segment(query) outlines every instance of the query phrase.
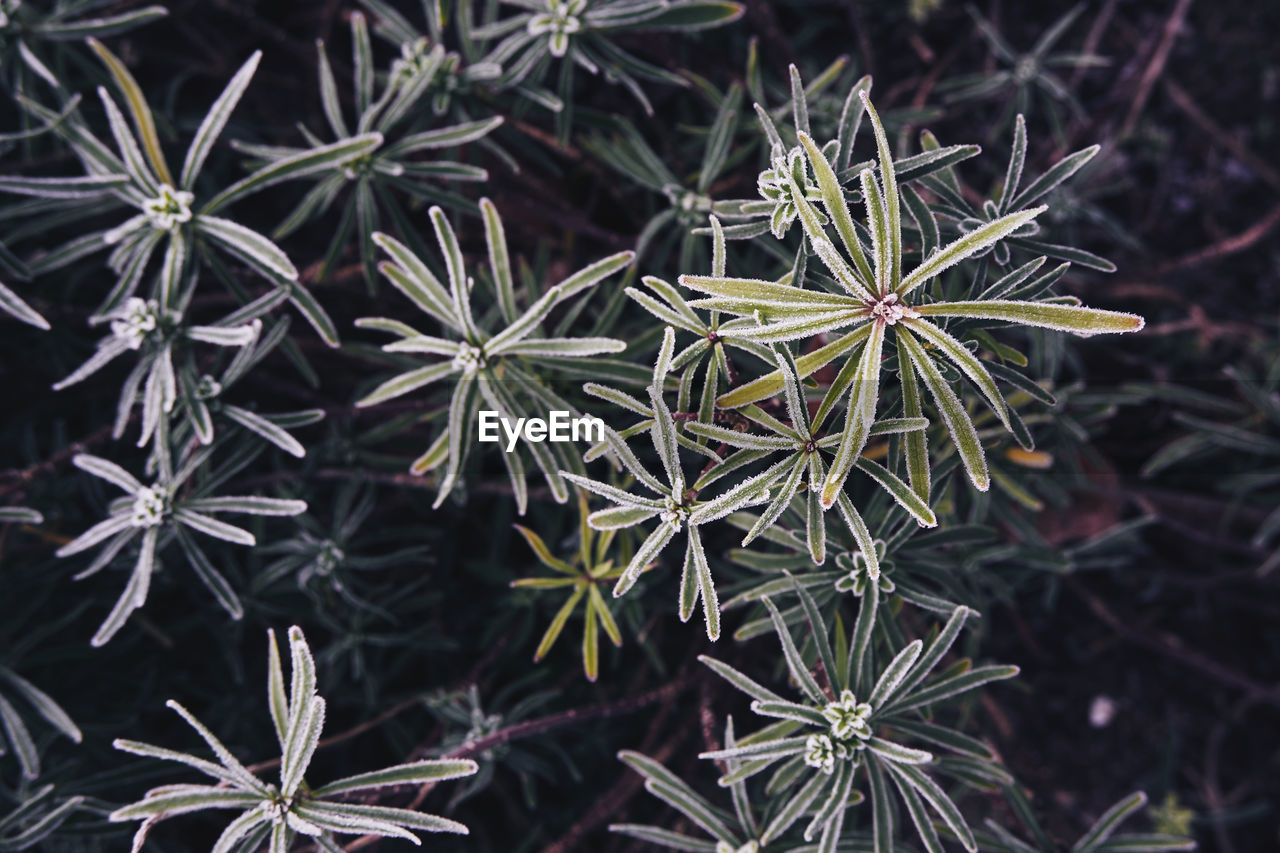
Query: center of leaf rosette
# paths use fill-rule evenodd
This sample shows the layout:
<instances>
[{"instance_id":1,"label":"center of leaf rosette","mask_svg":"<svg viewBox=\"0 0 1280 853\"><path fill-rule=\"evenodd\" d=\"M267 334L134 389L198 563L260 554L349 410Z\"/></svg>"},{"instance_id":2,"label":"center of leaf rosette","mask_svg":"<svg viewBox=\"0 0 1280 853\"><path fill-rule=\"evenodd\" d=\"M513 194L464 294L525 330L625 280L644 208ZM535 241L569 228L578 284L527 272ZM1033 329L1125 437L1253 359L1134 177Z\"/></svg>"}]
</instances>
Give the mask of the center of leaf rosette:
<instances>
[{"instance_id":1,"label":"center of leaf rosette","mask_svg":"<svg viewBox=\"0 0 1280 853\"><path fill-rule=\"evenodd\" d=\"M486 359L483 350L479 347L463 343L454 357L452 363L453 368L465 375L472 375L486 366Z\"/></svg>"},{"instance_id":2,"label":"center of leaf rosette","mask_svg":"<svg viewBox=\"0 0 1280 853\"><path fill-rule=\"evenodd\" d=\"M191 192L176 190L168 184L161 184L158 197L144 201L144 210L152 226L159 230L172 230L178 226L190 221L192 217L191 205L195 198Z\"/></svg>"},{"instance_id":3,"label":"center of leaf rosette","mask_svg":"<svg viewBox=\"0 0 1280 853\"><path fill-rule=\"evenodd\" d=\"M846 689L841 694L840 698L824 707L820 713L830 724L829 733L815 734L807 736L803 757L804 763L829 775L834 772L836 759L858 761L858 754L872 734L869 722L872 709L869 703L858 703L852 692Z\"/></svg>"},{"instance_id":4,"label":"center of leaf rosette","mask_svg":"<svg viewBox=\"0 0 1280 853\"><path fill-rule=\"evenodd\" d=\"M167 492L162 486L156 485L149 488L144 488L135 493L130 518L130 523L133 527L146 528L157 526L162 523L169 510L169 500Z\"/></svg>"},{"instance_id":5,"label":"center of leaf rosette","mask_svg":"<svg viewBox=\"0 0 1280 853\"><path fill-rule=\"evenodd\" d=\"M893 326L901 319L919 317L918 313L900 301L897 293L890 293L875 301L868 304L872 318L884 324Z\"/></svg>"},{"instance_id":6,"label":"center of leaf rosette","mask_svg":"<svg viewBox=\"0 0 1280 853\"><path fill-rule=\"evenodd\" d=\"M685 522L688 520L690 513L689 507L679 502L672 498L667 498L665 508L659 515L661 521L671 524L677 531L681 530Z\"/></svg>"}]
</instances>

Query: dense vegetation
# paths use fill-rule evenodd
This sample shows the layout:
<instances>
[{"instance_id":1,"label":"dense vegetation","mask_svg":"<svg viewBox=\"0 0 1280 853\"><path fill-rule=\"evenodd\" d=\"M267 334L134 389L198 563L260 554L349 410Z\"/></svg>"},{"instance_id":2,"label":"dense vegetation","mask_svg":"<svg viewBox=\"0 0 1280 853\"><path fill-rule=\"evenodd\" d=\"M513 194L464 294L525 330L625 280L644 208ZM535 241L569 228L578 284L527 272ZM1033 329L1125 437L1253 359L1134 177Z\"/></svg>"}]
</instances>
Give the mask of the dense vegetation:
<instances>
[{"instance_id":1,"label":"dense vegetation","mask_svg":"<svg viewBox=\"0 0 1280 853\"><path fill-rule=\"evenodd\" d=\"M254 851L387 849L412 842L454 851L677 850L740 853L981 849L1024 853L1267 849L1276 838L1280 400L1276 169L1280 10L1254 3L868 3L701 0L338 0L301 4L0 0L0 370L6 399L0 484L0 850ZM529 424L556 411L605 422L578 441L543 441ZM507 424L483 441L488 412Z\"/></svg>"}]
</instances>

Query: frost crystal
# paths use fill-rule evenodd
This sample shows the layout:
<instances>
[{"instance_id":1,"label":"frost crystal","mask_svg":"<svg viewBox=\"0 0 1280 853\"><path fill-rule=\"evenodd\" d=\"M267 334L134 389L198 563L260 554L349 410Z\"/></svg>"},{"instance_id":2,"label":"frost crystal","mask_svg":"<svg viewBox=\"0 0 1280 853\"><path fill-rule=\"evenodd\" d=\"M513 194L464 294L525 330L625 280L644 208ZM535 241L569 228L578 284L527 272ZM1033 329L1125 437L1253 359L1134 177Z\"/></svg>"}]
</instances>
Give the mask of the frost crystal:
<instances>
[{"instance_id":1,"label":"frost crystal","mask_svg":"<svg viewBox=\"0 0 1280 853\"><path fill-rule=\"evenodd\" d=\"M393 80L399 81L413 77L427 70L430 65L429 59L430 53L428 39L420 37L412 41L403 43L400 49L401 56L392 62L390 69L390 75Z\"/></svg>"},{"instance_id":2,"label":"frost crystal","mask_svg":"<svg viewBox=\"0 0 1280 853\"><path fill-rule=\"evenodd\" d=\"M872 733L868 721L873 708L867 703L858 703L850 690L846 689L842 691L839 701L828 704L822 711L822 715L831 725L830 731L833 738L844 742L856 736L860 741L870 738Z\"/></svg>"},{"instance_id":3,"label":"frost crystal","mask_svg":"<svg viewBox=\"0 0 1280 853\"><path fill-rule=\"evenodd\" d=\"M805 764L811 767L818 768L825 774L830 775L834 772L835 750L831 740L826 734L815 734L807 736L803 758Z\"/></svg>"},{"instance_id":4,"label":"frost crystal","mask_svg":"<svg viewBox=\"0 0 1280 853\"><path fill-rule=\"evenodd\" d=\"M666 499L666 508L658 515L661 521L672 525L677 532L682 529L690 514L690 510L673 498Z\"/></svg>"},{"instance_id":5,"label":"frost crystal","mask_svg":"<svg viewBox=\"0 0 1280 853\"><path fill-rule=\"evenodd\" d=\"M871 305L871 316L891 326L903 318L910 318L919 317L918 313L905 304L900 302L896 293L890 293Z\"/></svg>"},{"instance_id":6,"label":"frost crystal","mask_svg":"<svg viewBox=\"0 0 1280 853\"><path fill-rule=\"evenodd\" d=\"M178 191L168 184L161 184L159 196L143 203L144 210L153 227L160 230L172 230L176 227L191 220L192 216L191 205L194 200L194 195L186 191Z\"/></svg>"},{"instance_id":7,"label":"frost crystal","mask_svg":"<svg viewBox=\"0 0 1280 853\"><path fill-rule=\"evenodd\" d=\"M485 357L482 349L462 342L452 361L453 369L466 375L473 374L485 366Z\"/></svg>"},{"instance_id":8,"label":"frost crystal","mask_svg":"<svg viewBox=\"0 0 1280 853\"><path fill-rule=\"evenodd\" d=\"M549 12L537 14L530 18L527 28L530 35L550 34L549 45L550 54L558 58L566 55L569 44L569 36L581 30L580 16L586 8L586 0L551 0Z\"/></svg>"},{"instance_id":9,"label":"frost crystal","mask_svg":"<svg viewBox=\"0 0 1280 853\"><path fill-rule=\"evenodd\" d=\"M760 849L759 842L752 840L735 849L729 842L719 841L715 849L715 853L759 853Z\"/></svg>"},{"instance_id":10,"label":"frost crystal","mask_svg":"<svg viewBox=\"0 0 1280 853\"><path fill-rule=\"evenodd\" d=\"M776 239L782 239L798 215L791 179L795 181L807 201L820 201L822 192L809 175L804 154L799 145L784 153L780 148L775 148L771 160L771 168L760 173L757 182L758 191L763 198L774 203L774 209L771 216L771 230ZM815 211L825 224L825 216Z\"/></svg>"},{"instance_id":11,"label":"frost crystal","mask_svg":"<svg viewBox=\"0 0 1280 853\"><path fill-rule=\"evenodd\" d=\"M345 559L345 553L337 544L330 540L325 540L315 560L315 571L322 576L332 575Z\"/></svg>"},{"instance_id":12,"label":"frost crystal","mask_svg":"<svg viewBox=\"0 0 1280 853\"><path fill-rule=\"evenodd\" d=\"M135 350L139 349L148 334L157 328L158 322L156 303L131 296L118 311L112 313L111 331L114 337L122 342L128 349Z\"/></svg>"},{"instance_id":13,"label":"frost crystal","mask_svg":"<svg viewBox=\"0 0 1280 853\"><path fill-rule=\"evenodd\" d=\"M162 523L168 510L168 498L166 490L162 486L156 485L149 488L144 488L134 494L130 523L134 527L144 528L157 526Z\"/></svg>"},{"instance_id":14,"label":"frost crystal","mask_svg":"<svg viewBox=\"0 0 1280 853\"><path fill-rule=\"evenodd\" d=\"M209 400L215 398L220 395L223 389L221 383L217 381L214 377L208 374L203 374L196 384L195 395L199 400Z\"/></svg>"}]
</instances>

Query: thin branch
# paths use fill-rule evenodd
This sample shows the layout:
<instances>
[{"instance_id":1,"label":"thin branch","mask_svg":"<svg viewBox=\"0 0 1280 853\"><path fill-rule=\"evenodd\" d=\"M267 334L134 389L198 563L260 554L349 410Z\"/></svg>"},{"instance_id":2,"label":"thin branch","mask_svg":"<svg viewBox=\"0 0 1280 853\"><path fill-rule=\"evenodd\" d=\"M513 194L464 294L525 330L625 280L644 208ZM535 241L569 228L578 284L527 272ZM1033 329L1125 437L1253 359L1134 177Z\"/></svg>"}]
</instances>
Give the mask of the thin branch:
<instances>
[{"instance_id":1,"label":"thin branch","mask_svg":"<svg viewBox=\"0 0 1280 853\"><path fill-rule=\"evenodd\" d=\"M466 758L481 754L500 745L590 720L614 717L634 712L655 704L671 700L694 682L693 677L685 676L663 686L638 695L582 708L576 708L506 727L477 740L463 744L443 754L440 758ZM379 836L365 835L344 846L345 851L359 850L380 840ZM434 788L436 783L428 783L421 786L407 808L416 808ZM394 787L383 790L391 791Z\"/></svg>"},{"instance_id":2,"label":"thin branch","mask_svg":"<svg viewBox=\"0 0 1280 853\"><path fill-rule=\"evenodd\" d=\"M1121 137L1129 136L1133 130L1155 83L1162 74L1179 31L1181 29L1192 0L1176 0L1176 4L1166 20L1160 39L1140 79L1124 123L1120 132Z\"/></svg>"},{"instance_id":3,"label":"thin branch","mask_svg":"<svg viewBox=\"0 0 1280 853\"><path fill-rule=\"evenodd\" d=\"M1136 626L1133 620L1118 616L1080 581L1074 578L1066 578L1066 586L1080 597L1096 617L1122 638L1173 660L1221 684L1238 689L1257 701L1280 708L1280 689L1263 684L1194 649L1184 646L1177 637L1161 631L1148 631Z\"/></svg>"}]
</instances>

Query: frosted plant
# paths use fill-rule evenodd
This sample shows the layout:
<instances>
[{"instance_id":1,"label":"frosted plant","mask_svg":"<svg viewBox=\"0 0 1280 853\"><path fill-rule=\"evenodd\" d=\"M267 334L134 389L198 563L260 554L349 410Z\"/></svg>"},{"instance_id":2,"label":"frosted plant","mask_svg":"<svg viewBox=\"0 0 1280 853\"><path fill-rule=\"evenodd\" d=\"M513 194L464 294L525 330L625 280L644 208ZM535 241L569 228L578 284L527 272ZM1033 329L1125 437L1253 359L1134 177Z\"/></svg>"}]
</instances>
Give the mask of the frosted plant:
<instances>
[{"instance_id":1,"label":"frosted plant","mask_svg":"<svg viewBox=\"0 0 1280 853\"><path fill-rule=\"evenodd\" d=\"M4 729L5 740L0 740L0 756L5 752L4 744L6 739L18 759L24 779L35 779L40 775L41 767L37 745L15 704L27 704L46 722L67 738L78 744L83 738L79 728L61 706L46 693L8 667L0 664L0 724Z\"/></svg>"},{"instance_id":2,"label":"frosted plant","mask_svg":"<svg viewBox=\"0 0 1280 853\"><path fill-rule=\"evenodd\" d=\"M648 290L630 286L625 289L626 294L660 321L680 332L692 333L696 340L672 355L671 373L681 373L677 409L686 412L694 406L693 389L700 386L701 393L697 402L698 422L711 423L715 413L715 400L722 386L735 380L738 374L730 350L751 356L768 364L772 363L772 352L764 345L723 334L726 329L751 324L749 320L738 318L724 319L714 311L704 317L691 308L677 288L655 276L644 276L642 282ZM652 409L629 395L590 382L584 389L588 393L640 414L647 419L619 433L625 438L650 426L653 417ZM713 244L711 269L713 276L724 276L727 262L724 231L716 217L710 216ZM679 433L677 437L682 445L699 452L707 451Z\"/></svg>"},{"instance_id":3,"label":"frosted plant","mask_svg":"<svg viewBox=\"0 0 1280 853\"><path fill-rule=\"evenodd\" d=\"M624 350L624 341L603 337L544 337L536 333L552 311L632 263L633 252L620 252L583 268L548 289L519 310L505 234L497 209L486 199L481 199L490 269L501 327L493 332L482 327L476 319L495 313L478 300L473 278L467 273L457 237L443 210L434 206L429 213L448 273L447 290L420 258L390 235L374 234L374 240L391 258L378 266L381 273L422 311L438 322L449 339L422 333L396 319L363 317L356 325L393 333L401 339L383 347L384 352L444 357L440 360L387 380L357 402L362 408L393 399L446 379L454 380L446 427L427 451L412 464L411 471L420 475L444 464L436 507L452 492L471 446L482 402L505 418L545 416L548 411L576 412L575 407L555 394L534 372L536 368L563 369L566 363ZM526 444L558 502L566 502L568 495L560 468L581 469L581 458L564 442L532 443ZM524 465L519 452L502 453L522 515L528 502ZM593 360L584 362L607 372L608 366Z\"/></svg>"},{"instance_id":4,"label":"frosted plant","mask_svg":"<svg viewBox=\"0 0 1280 853\"><path fill-rule=\"evenodd\" d=\"M82 382L125 353L138 352L140 357L123 383L117 407L115 436L121 435L140 392L142 397L142 426L138 446L145 446L153 437L162 417L172 413L179 398L179 375L174 363L180 358L185 372L195 369L186 350L195 342L230 348L251 347L260 333L261 320L239 325L183 325L181 312L164 309L154 300L129 297L116 308L95 318L97 323L109 323L111 334L99 341L95 353L71 373L53 385L53 390L62 390ZM203 444L212 441L212 427L198 434ZM181 395L184 405L195 405L190 396Z\"/></svg>"},{"instance_id":5,"label":"frosted plant","mask_svg":"<svg viewBox=\"0 0 1280 853\"><path fill-rule=\"evenodd\" d=\"M120 11L107 7L119 7L110 0L0 0L0 78L8 91L30 90L31 74L48 79L52 77L47 66L60 67L70 50L67 46L91 38L102 38L123 33L165 17L168 13L166 7L153 4Z\"/></svg>"},{"instance_id":6,"label":"frosted plant","mask_svg":"<svg viewBox=\"0 0 1280 853\"><path fill-rule=\"evenodd\" d=\"M438 156L443 149L456 149L484 138L503 123L501 115L432 128L424 128L421 109L439 76L445 73L445 50L437 44L429 48L418 42L407 46L386 77L380 94L377 90L372 45L364 16L358 12L351 14L351 32L354 49L353 101L357 108L352 122L344 113L335 77L323 42L319 42L319 88L328 133L336 140L330 144L303 128L307 146L267 146L238 143L235 147L253 156L262 169L296 160L336 146L363 146L356 157L328 163L327 167L295 175L315 184L272 235L281 239L332 209L345 194L338 231L333 235L318 275L322 279L342 254L354 230L370 288L376 280L376 250L372 237L378 230L394 230L402 239L417 240L407 204L400 198L423 199L451 207L474 210L474 202L442 189L439 183L487 181L486 169Z\"/></svg>"},{"instance_id":7,"label":"frosted plant","mask_svg":"<svg viewBox=\"0 0 1280 853\"><path fill-rule=\"evenodd\" d=\"M840 433L824 434L823 425L839 395L839 386L826 394L812 417L793 355L783 346L775 344L775 362L783 374L787 423L752 404L742 408L740 413L754 425L763 426L767 435L700 422L689 423L686 428L690 433L740 448L742 453L785 456L775 466L779 473L773 499L748 530L742 542L743 548L768 529L770 529L804 490L805 536L813 564L820 565L826 561L826 525L821 499L828 468L822 452L833 452L841 439ZM927 503L887 468L860 455L853 465L868 475L923 526L937 526L936 516ZM841 518L863 554L869 555L870 569L877 578L880 574L871 532L852 500L842 491L835 497ZM928 426L924 418L879 419L871 427L867 435L902 434L910 438Z\"/></svg>"},{"instance_id":8,"label":"frosted plant","mask_svg":"<svg viewBox=\"0 0 1280 853\"><path fill-rule=\"evenodd\" d=\"M434 46L446 44L449 19L453 21L457 44L455 50L445 50L428 88L433 111L436 116L451 115L463 118L482 107L481 103L502 73L502 66L481 57L482 50L472 33L472 23L465 6L460 6L456 15L450 7L431 3L422 3L427 33L422 33L386 0L358 0L374 16L372 32L387 41L400 55L392 62L389 73L393 77L415 74L432 55ZM542 102L545 107L560 108L558 102ZM487 148L498 153L496 147L485 144ZM501 152L506 160L511 156Z\"/></svg>"},{"instance_id":9,"label":"frosted plant","mask_svg":"<svg viewBox=\"0 0 1280 853\"><path fill-rule=\"evenodd\" d=\"M798 144L787 152L776 146L771 155L771 166L759 175L757 183L759 194L773 206L770 215L770 231L776 239L782 239L799 214L799 204L793 193L811 203L821 200L821 191L810 175L804 152ZM819 215L819 223L826 225L826 217Z\"/></svg>"},{"instance_id":10,"label":"frosted plant","mask_svg":"<svg viewBox=\"0 0 1280 853\"><path fill-rule=\"evenodd\" d=\"M782 847L768 847L759 840L762 828L762 819L757 806L752 803L746 780L740 779L728 785L733 805L732 817L702 797L675 774L658 762L635 751L619 752L618 758L645 778L645 790L678 811L711 838L714 843L656 826L627 823L610 825L609 830L669 849L685 851L693 850L720 853L770 853ZM729 750L736 746L732 718L725 723L724 744ZM730 773L739 771L743 762L730 758L725 763Z\"/></svg>"},{"instance_id":11,"label":"frosted plant","mask_svg":"<svg viewBox=\"0 0 1280 853\"><path fill-rule=\"evenodd\" d=\"M977 850L975 837L953 801L924 768L945 772L961 779L1008 783L1012 779L994 763L994 753L979 741L930 721L924 713L931 705L994 680L1016 676L1018 667L1000 665L948 670L930 680L930 674L953 643L972 611L959 606L928 647L919 639L905 645L876 674L871 671L870 649L879 598L877 586L867 587L851 637L838 636L833 650L825 624L808 592L796 586L827 685L820 685L806 664L780 613L770 599L764 599L791 675L803 694L801 701L788 700L726 664L704 656L703 661L735 687L753 697L752 711L775 722L722 749L702 753L702 758L742 762L720 778L724 786L775 768L769 790L784 801L760 836L762 845L780 837L805 816L811 816L803 834L806 841L818 840L817 853L833 853L839 844L848 807L863 800L854 787L860 776L868 785L875 853L894 851L894 790L905 807L926 850L942 851L938 833L927 811L932 810L969 852ZM955 754L941 758L933 752L903 743L920 739Z\"/></svg>"},{"instance_id":12,"label":"frosted plant","mask_svg":"<svg viewBox=\"0 0 1280 853\"><path fill-rule=\"evenodd\" d=\"M939 200L930 207L936 212L955 220L961 234L968 233L1012 212L1047 199L1055 203L1048 212L1052 214L1061 200L1054 193L1078 172L1092 162L1101 149L1100 145L1092 145L1064 156L1034 179L1026 180L1024 175L1028 146L1026 121L1020 112L1016 117L1010 158L997 196L978 205L965 197L950 166L922 178L920 183ZM1018 248L1104 272L1115 272L1115 265L1106 259L1078 247L1045 242L1034 238L1038 229L1037 223L1028 222L971 257L981 258L989 254L996 264L1002 267L1010 265L1012 249ZM926 150L939 150L940 146L936 138L927 131L920 136Z\"/></svg>"},{"instance_id":13,"label":"frosted plant","mask_svg":"<svg viewBox=\"0 0 1280 853\"><path fill-rule=\"evenodd\" d=\"M560 106L558 123L561 140L567 140L570 126L574 73L577 68L624 86L650 115L654 111L640 81L686 86L684 78L632 55L612 41L612 36L632 32L676 30L684 32L723 25L740 18L745 8L736 2L706 2L702 0L502 0L508 5L520 8L517 13L476 28L474 34L479 40L500 39L485 59L504 68L498 83L505 88L540 82L554 62L560 64L559 81L555 97Z\"/></svg>"},{"instance_id":14,"label":"frosted plant","mask_svg":"<svg viewBox=\"0 0 1280 853\"><path fill-rule=\"evenodd\" d=\"M1107 58L1096 54L1054 50L1088 6L1080 2L1043 30L1033 45L1025 51L1018 51L972 3L965 7L1000 67L992 73L964 74L951 77L941 89L953 104L973 100L1003 98L1005 106L998 126L1007 126L1010 116L1029 112L1034 103L1044 111L1060 140L1064 135L1060 105L1066 105L1076 117L1084 117L1085 111L1061 73L1066 70L1104 67L1110 64Z\"/></svg>"},{"instance_id":15,"label":"frosted plant","mask_svg":"<svg viewBox=\"0 0 1280 853\"><path fill-rule=\"evenodd\" d=\"M257 542L253 533L213 517L218 514L231 513L264 516L294 516L307 510L305 501L253 496L206 496L204 488L182 488L210 454L206 447L183 458L180 468L173 470L167 453L160 454L160 469L151 485L145 485L118 464L97 456L78 454L72 460L75 466L119 488L127 495L110 503L108 517L57 550L58 557L72 556L100 546L92 562L75 576L78 581L107 567L129 544L138 543L138 553L129 580L117 603L91 640L93 646L104 645L146 601L159 550L175 538L198 577L233 618L239 619L244 611L226 578L217 570L191 534L196 532L222 541L251 546ZM158 440L167 446L168 436L163 434Z\"/></svg>"},{"instance_id":16,"label":"frosted plant","mask_svg":"<svg viewBox=\"0 0 1280 853\"><path fill-rule=\"evenodd\" d=\"M53 833L84 805L85 797L79 796L60 798L54 795L55 787L52 783L21 792L15 807L0 817L0 851L19 851L31 849Z\"/></svg>"},{"instance_id":17,"label":"frosted plant","mask_svg":"<svg viewBox=\"0 0 1280 853\"><path fill-rule=\"evenodd\" d=\"M738 125L742 94L739 85L733 84L721 99L713 121L707 131L695 180L681 180L632 123L622 119L616 119L614 131L607 137L597 134L587 138L583 145L603 162L653 192L662 194L670 206L655 215L643 226L637 239L636 252L641 259L666 257L672 246L679 240L679 269L689 269L695 266L696 238L695 227L707 221L707 216L720 206L710 195L713 184L723 176Z\"/></svg>"},{"instance_id":18,"label":"frosted plant","mask_svg":"<svg viewBox=\"0 0 1280 853\"><path fill-rule=\"evenodd\" d=\"M919 266L903 276L901 202L887 136L864 90L862 97L875 131L879 153L880 179L868 168L859 173L873 244L867 253L835 173L810 136L799 135L822 193L823 205L844 250L843 255L830 238L817 212L791 177L794 200L809 242L843 292L808 290L794 283L684 275L679 282L709 295L690 304L757 319L756 326L725 333L761 342L788 341L846 330L840 337L796 362L801 377L853 350L834 384L848 393L846 418L839 446L821 491L822 507L833 506L870 433L877 412L885 344L893 332L899 363L912 368L899 371L906 418L922 416L917 376L928 389L974 486L983 492L990 486L985 458L971 418L936 363L940 354L975 384L991 408L1009 428L1006 402L989 372L961 341L944 329L936 320L984 320L1042 327L1087 335L1140 330L1144 320L1132 314L1088 308L1061 299L1015 300L988 296L1005 285L999 282L975 300L931 301L917 293L931 279L1019 228L1046 210L1043 206L1006 214L925 255ZM723 395L717 404L735 408L767 397L780 390L781 374L775 373ZM907 442L909 481L921 500L929 499L929 465L922 437ZM910 207L923 233L937 232L930 211Z\"/></svg>"},{"instance_id":19,"label":"frosted plant","mask_svg":"<svg viewBox=\"0 0 1280 853\"><path fill-rule=\"evenodd\" d=\"M599 634L601 629L616 647L622 644L621 631L600 590L604 583L617 580L623 571L608 556L617 531L613 530L598 532L589 525L586 495L578 491L579 526L578 547L573 555L567 559L558 558L535 531L520 525L515 526L542 565L557 573L553 576L522 578L512 581L511 587L518 588L569 590L569 595L555 615L536 648L534 662L539 662L547 655L562 632L569 618L581 603L585 614L582 645L583 669L588 681L596 681L599 673Z\"/></svg>"},{"instance_id":20,"label":"frosted plant","mask_svg":"<svg viewBox=\"0 0 1280 853\"><path fill-rule=\"evenodd\" d=\"M168 817L209 809L237 809L242 812L228 824L212 848L212 853L221 853L267 845L271 853L286 853L298 835L307 837L324 850L339 851L334 835L374 835L422 843L411 830L468 834L466 826L450 819L412 810L349 801L348 794L395 785L443 781L473 775L479 767L471 760L426 760L365 772L313 788L304 778L319 741L325 718L325 700L318 695L315 662L300 627L289 628L292 678L287 692L275 633L268 631L268 705L281 751L279 783L267 782L250 772L217 738L176 700L165 703L188 723L212 750L218 762L137 741L116 739L115 748L138 756L178 762L217 780L217 785L173 784L150 789L141 800L110 813L111 822L143 820L134 837L133 851L140 851L153 824Z\"/></svg>"},{"instance_id":21,"label":"frosted plant","mask_svg":"<svg viewBox=\"0 0 1280 853\"><path fill-rule=\"evenodd\" d=\"M627 593L650 563L687 526L686 544L679 602L680 619L687 621L701 598L707 634L713 640L720 638L719 602L699 529L744 507L769 500L768 485L777 474L777 466L743 480L712 499L699 499L699 483L690 488L683 473L675 422L663 398L663 386L672 361L675 337L673 328L667 327L655 364L649 394L654 419L649 431L666 477L661 480L643 468L615 433L608 432L614 450L630 473L654 496L637 495L601 481L562 471L563 478L612 502L616 506L592 513L587 522L598 531L632 527L656 517L659 525L645 538L623 570L612 592L617 597Z\"/></svg>"},{"instance_id":22,"label":"frosted plant","mask_svg":"<svg viewBox=\"0 0 1280 853\"><path fill-rule=\"evenodd\" d=\"M1031 842L1025 841L990 818L974 833L983 850L999 853L1052 853L1069 849L1070 853L1122 853L1127 850L1136 853L1162 853L1166 851L1184 851L1197 849L1195 841L1185 836L1168 832L1136 833L1119 831L1122 824L1134 816L1149 803L1147 795L1139 790L1123 798L1106 810L1082 836L1068 848L1065 844L1056 843L1044 829L1035 814L1035 809L1020 788L1010 785L1005 792L1012 810L1032 838Z\"/></svg>"},{"instance_id":23,"label":"frosted plant","mask_svg":"<svg viewBox=\"0 0 1280 853\"><path fill-rule=\"evenodd\" d=\"M333 505L332 521L326 527L310 514L297 516L299 531L292 537L265 545L261 550L263 555L273 558L254 579L254 588L265 588L286 577L292 577L320 611L335 610L340 613L348 606L389 619L387 611L360 593L359 575L410 563L421 563L429 547L416 545L381 553L370 553L378 546L379 534L368 522L376 507L374 491L351 482L340 489Z\"/></svg>"},{"instance_id":24,"label":"frosted plant","mask_svg":"<svg viewBox=\"0 0 1280 853\"><path fill-rule=\"evenodd\" d=\"M123 63L103 45L92 38L89 43L102 61L126 105L132 126L106 88L98 89L117 151L97 139L82 120L60 121L57 128L88 173L82 178L9 178L0 182L0 190L41 198L62 198L81 189L97 191L105 184L115 208L133 209L134 214L114 227L82 235L54 250L41 266L43 273L65 266L95 252L110 249L109 264L117 280L98 311L99 320L116 311L134 295L146 277L157 252L163 257L148 296L161 311L182 310L194 290L200 260L218 267L222 254L239 260L274 285L276 290L246 304L235 316L240 323L252 320L286 299L293 303L327 342L336 346L337 338L331 320L299 280L299 273L285 253L265 236L230 219L214 215L232 203L271 186L358 157L380 144L381 136L370 133L280 159L200 202L196 198L196 183L217 140L249 84L261 58L260 51L249 58L230 81L197 128L176 178L161 146L154 117L136 81ZM21 103L38 118L57 123L57 115L26 99ZM98 213L98 207L88 207L83 215Z\"/></svg>"},{"instance_id":25,"label":"frosted plant","mask_svg":"<svg viewBox=\"0 0 1280 853\"><path fill-rule=\"evenodd\" d=\"M314 408L281 413L262 413L227 400L228 392L268 355L281 345L289 328L288 318L281 318L265 332L261 332L260 321L253 321L254 335L251 341L234 350L234 355L221 371L205 372L190 358L180 362L177 370L179 395L182 401L183 428L189 427L199 443L209 445L215 437L215 416L271 444L296 458L304 458L307 449L289 430L318 422L324 418L324 410ZM118 411L114 437L123 434L128 409Z\"/></svg>"}]
</instances>

